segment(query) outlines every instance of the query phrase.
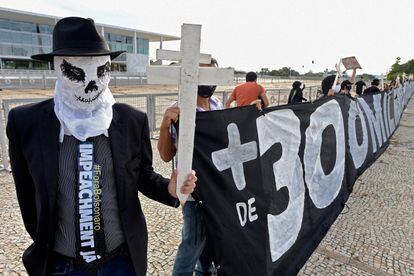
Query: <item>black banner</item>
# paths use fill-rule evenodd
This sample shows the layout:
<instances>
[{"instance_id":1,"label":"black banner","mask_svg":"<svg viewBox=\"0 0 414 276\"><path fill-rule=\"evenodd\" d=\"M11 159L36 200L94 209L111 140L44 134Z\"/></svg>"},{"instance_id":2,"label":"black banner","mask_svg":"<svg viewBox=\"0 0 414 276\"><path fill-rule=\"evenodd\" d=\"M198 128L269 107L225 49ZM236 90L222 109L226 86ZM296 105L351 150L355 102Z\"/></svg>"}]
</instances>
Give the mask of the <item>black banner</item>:
<instances>
[{"instance_id":1,"label":"black banner","mask_svg":"<svg viewBox=\"0 0 414 276\"><path fill-rule=\"evenodd\" d=\"M414 86L413 82L388 93L373 94L354 99L344 95L324 98L313 103L269 108L262 113L252 106L219 111L197 113L197 123L193 166L198 176L196 198L201 201L204 211L208 243L213 249L215 261L219 275L296 275L320 242L343 208L351 192L356 178L366 170L387 147L389 140L399 123L401 115L412 94Z\"/></svg>"}]
</instances>

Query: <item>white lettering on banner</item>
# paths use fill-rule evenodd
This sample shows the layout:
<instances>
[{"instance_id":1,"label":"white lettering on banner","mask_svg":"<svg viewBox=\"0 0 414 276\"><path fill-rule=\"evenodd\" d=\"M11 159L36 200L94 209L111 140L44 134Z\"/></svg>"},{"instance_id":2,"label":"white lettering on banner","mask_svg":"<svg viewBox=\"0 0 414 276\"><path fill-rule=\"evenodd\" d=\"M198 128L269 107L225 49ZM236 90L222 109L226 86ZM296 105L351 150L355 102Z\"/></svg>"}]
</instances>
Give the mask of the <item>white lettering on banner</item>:
<instances>
[{"instance_id":1,"label":"white lettering on banner","mask_svg":"<svg viewBox=\"0 0 414 276\"><path fill-rule=\"evenodd\" d=\"M255 203L255 198L250 198L248 201L248 208L249 212L248 213L249 221L252 222L258 219L258 215L253 213L256 212L256 207L253 206L254 201Z\"/></svg>"},{"instance_id":2,"label":"white lettering on banner","mask_svg":"<svg viewBox=\"0 0 414 276\"><path fill-rule=\"evenodd\" d=\"M272 261L279 259L295 242L300 231L303 217L305 190L302 166L298 155L301 138L300 129L300 120L297 118L292 110L287 109L283 110L278 110L268 113L264 116L257 117L257 128L260 153L262 157L270 147L276 143L280 143L282 150L282 155L280 159L273 164L273 170L277 191L286 186L289 193L289 202L285 211L278 215L267 214L268 224L269 243Z\"/></svg>"},{"instance_id":3,"label":"white lettering on banner","mask_svg":"<svg viewBox=\"0 0 414 276\"><path fill-rule=\"evenodd\" d=\"M249 198L247 204L244 202L240 202L236 203L236 208L239 220L242 227L244 227L247 222L247 217L250 223L258 219L258 215L256 213L255 215L256 209L257 208L253 206L254 201L255 203L255 198Z\"/></svg>"},{"instance_id":4,"label":"white lettering on banner","mask_svg":"<svg viewBox=\"0 0 414 276\"><path fill-rule=\"evenodd\" d=\"M401 93L400 95L401 88L397 88L399 89L394 90L394 120L396 127L398 124L400 119L401 109L402 109L401 106L402 102L401 101Z\"/></svg>"},{"instance_id":5,"label":"white lettering on banner","mask_svg":"<svg viewBox=\"0 0 414 276\"><path fill-rule=\"evenodd\" d=\"M236 208L239 220L242 227L244 227L247 221L247 207L246 203L242 202L238 202L237 204L236 202ZM242 210L243 208L243 212Z\"/></svg>"},{"instance_id":6,"label":"white lettering on banner","mask_svg":"<svg viewBox=\"0 0 414 276\"><path fill-rule=\"evenodd\" d=\"M363 98L358 98L357 100L359 104L362 108L366 116L366 117L370 131L370 136L372 144L372 149L373 153L377 152L377 149L381 147L383 143L382 142L380 126L378 122L376 121L372 111L366 102ZM378 145L377 143L378 140Z\"/></svg>"},{"instance_id":7,"label":"white lettering on banner","mask_svg":"<svg viewBox=\"0 0 414 276\"><path fill-rule=\"evenodd\" d=\"M360 168L364 162L366 158L368 151L368 133L364 114L363 114L362 110L359 110L357 101L351 101L349 111L348 122L349 146L351 155L356 169ZM356 127L356 121L358 117L361 124L362 132L362 143L359 145L357 138Z\"/></svg>"},{"instance_id":8,"label":"white lettering on banner","mask_svg":"<svg viewBox=\"0 0 414 276\"><path fill-rule=\"evenodd\" d=\"M310 197L317 208L324 208L330 205L337 196L342 186L342 182L344 177L345 165L345 136L343 119L341 109L337 101L332 100L318 107L310 117L310 124L306 131L306 141L304 155L305 178L309 191ZM322 133L329 125L333 126L335 130L336 146L336 159L334 169L327 175L324 173L321 162L320 155L322 143Z\"/></svg>"},{"instance_id":9,"label":"white lettering on banner","mask_svg":"<svg viewBox=\"0 0 414 276\"><path fill-rule=\"evenodd\" d=\"M395 123L394 118L392 118L391 119L391 114L394 117L394 114L392 114L391 113L391 107L393 107L394 98L394 94L392 91L389 95L388 93L387 102L387 119L389 124L390 130L390 134L392 134L395 130Z\"/></svg>"},{"instance_id":10,"label":"white lettering on banner","mask_svg":"<svg viewBox=\"0 0 414 276\"><path fill-rule=\"evenodd\" d=\"M382 140L381 145L381 147L386 140L387 142L387 135L385 126L383 118L383 112L381 104L381 94L377 94L373 95L373 103L375 115L373 118L375 118L375 122L374 125L377 124L379 125L380 133L381 137L382 135Z\"/></svg>"},{"instance_id":11,"label":"white lettering on banner","mask_svg":"<svg viewBox=\"0 0 414 276\"><path fill-rule=\"evenodd\" d=\"M383 112L382 114L385 127L385 128L387 135L387 140L390 135L391 135L389 122L388 120L389 108L387 102L389 95L388 97L388 93L384 93L383 96L382 100Z\"/></svg>"},{"instance_id":12,"label":"white lettering on banner","mask_svg":"<svg viewBox=\"0 0 414 276\"><path fill-rule=\"evenodd\" d=\"M230 168L231 169L234 182L238 190L242 190L245 188L246 184L244 173L243 163L253 160L257 158L257 145L255 141L249 142L241 145L239 129L235 123L231 123L227 126L228 136L228 148L213 152L212 155L212 161L218 170L222 171Z\"/></svg>"}]
</instances>

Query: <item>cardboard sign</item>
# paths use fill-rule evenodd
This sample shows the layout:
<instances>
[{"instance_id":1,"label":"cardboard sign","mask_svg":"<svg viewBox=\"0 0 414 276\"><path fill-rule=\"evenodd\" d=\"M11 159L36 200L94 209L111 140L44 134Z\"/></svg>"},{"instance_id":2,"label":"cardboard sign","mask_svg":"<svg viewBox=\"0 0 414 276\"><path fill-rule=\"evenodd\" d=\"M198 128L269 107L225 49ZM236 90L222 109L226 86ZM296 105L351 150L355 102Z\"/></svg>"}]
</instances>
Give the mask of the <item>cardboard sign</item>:
<instances>
[{"instance_id":1,"label":"cardboard sign","mask_svg":"<svg viewBox=\"0 0 414 276\"><path fill-rule=\"evenodd\" d=\"M355 69L362 69L362 68L359 63L355 57L356 56L351 56L353 57L342 58L342 62L346 70Z\"/></svg>"}]
</instances>

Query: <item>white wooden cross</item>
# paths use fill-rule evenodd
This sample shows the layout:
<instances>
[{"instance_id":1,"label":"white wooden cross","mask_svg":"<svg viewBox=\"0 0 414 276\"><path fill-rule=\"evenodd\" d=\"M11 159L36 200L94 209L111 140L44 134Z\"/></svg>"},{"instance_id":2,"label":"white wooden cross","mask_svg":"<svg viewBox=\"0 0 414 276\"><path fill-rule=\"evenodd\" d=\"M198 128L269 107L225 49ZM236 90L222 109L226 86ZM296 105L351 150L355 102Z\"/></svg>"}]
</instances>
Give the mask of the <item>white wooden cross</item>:
<instances>
[{"instance_id":1,"label":"white wooden cross","mask_svg":"<svg viewBox=\"0 0 414 276\"><path fill-rule=\"evenodd\" d=\"M400 79L400 75L397 75L396 80L396 87L399 87L401 84Z\"/></svg>"},{"instance_id":2,"label":"white wooden cross","mask_svg":"<svg viewBox=\"0 0 414 276\"><path fill-rule=\"evenodd\" d=\"M194 139L196 110L197 104L197 89L198 85L233 85L234 75L234 68L199 67L199 63L211 64L211 55L204 54L200 54L201 29L201 25L191 24L183 24L181 28L181 39L180 52L157 49L157 59L175 61L179 61L180 66L147 66L147 78L149 84L179 85L179 96L178 105L180 109L178 148L177 154L178 158L177 195L181 202L185 202L188 196L181 194L180 190L188 174L191 172L192 166Z\"/></svg>"},{"instance_id":3,"label":"white wooden cross","mask_svg":"<svg viewBox=\"0 0 414 276\"><path fill-rule=\"evenodd\" d=\"M382 73L380 77L381 79L381 89L383 92L384 88L384 76Z\"/></svg>"},{"instance_id":4,"label":"white wooden cross","mask_svg":"<svg viewBox=\"0 0 414 276\"><path fill-rule=\"evenodd\" d=\"M332 89L335 89L335 87L339 78L340 78L341 70L342 59L340 59L338 64L335 65L335 67L337 71L336 76L334 82L332 86Z\"/></svg>"}]
</instances>

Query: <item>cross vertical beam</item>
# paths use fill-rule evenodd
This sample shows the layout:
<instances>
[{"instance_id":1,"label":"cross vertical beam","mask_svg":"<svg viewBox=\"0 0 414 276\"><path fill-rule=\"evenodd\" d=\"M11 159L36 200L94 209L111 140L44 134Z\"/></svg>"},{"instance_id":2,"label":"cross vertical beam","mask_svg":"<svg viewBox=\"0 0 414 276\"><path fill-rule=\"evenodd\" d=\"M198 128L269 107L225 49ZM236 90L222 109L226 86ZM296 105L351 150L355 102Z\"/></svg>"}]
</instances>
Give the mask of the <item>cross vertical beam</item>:
<instances>
[{"instance_id":1,"label":"cross vertical beam","mask_svg":"<svg viewBox=\"0 0 414 276\"><path fill-rule=\"evenodd\" d=\"M185 202L189 196L181 194L180 189L185 181L188 174L192 169L192 164L194 140L196 111L197 101L197 93L199 69L200 42L201 40L201 25L189 24L183 24L182 27L180 51L181 53L181 67L179 93L179 99L178 103L180 110L180 118L179 122L180 128L178 140L178 160L177 191L177 195L180 201Z\"/></svg>"},{"instance_id":2,"label":"cross vertical beam","mask_svg":"<svg viewBox=\"0 0 414 276\"><path fill-rule=\"evenodd\" d=\"M335 65L335 67L337 71L336 76L334 82L332 86L332 89L335 89L335 87L339 78L340 78L340 76L341 72L342 74L341 70L340 66L341 68L342 59L340 59L338 63L338 64Z\"/></svg>"}]
</instances>

